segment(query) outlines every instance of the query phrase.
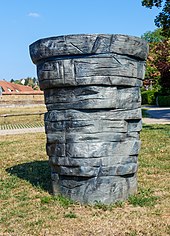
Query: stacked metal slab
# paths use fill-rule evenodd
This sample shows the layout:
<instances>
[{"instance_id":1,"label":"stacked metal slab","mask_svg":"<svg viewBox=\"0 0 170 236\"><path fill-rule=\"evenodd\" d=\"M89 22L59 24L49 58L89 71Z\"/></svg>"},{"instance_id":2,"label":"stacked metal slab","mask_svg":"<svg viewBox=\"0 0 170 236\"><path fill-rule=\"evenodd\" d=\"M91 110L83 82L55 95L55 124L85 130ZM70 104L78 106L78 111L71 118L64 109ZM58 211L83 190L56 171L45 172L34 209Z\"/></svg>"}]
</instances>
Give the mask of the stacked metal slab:
<instances>
[{"instance_id":1,"label":"stacked metal slab","mask_svg":"<svg viewBox=\"0 0 170 236\"><path fill-rule=\"evenodd\" d=\"M140 88L144 74L145 62L148 52L148 47L146 42L136 37L121 35L105 35L73 35L54 37L38 40L30 46L30 54L33 61L37 66L37 73L41 89L44 90L45 100L46 106L48 111L45 115L45 127L47 138L47 153L49 157L51 168L53 190L54 194L62 194L82 203L93 203L97 201L108 204L121 200L127 199L129 195L135 193L137 189L137 180L136 176L138 165L138 155L140 147L139 133L141 129L141 105Z\"/></svg>"}]
</instances>

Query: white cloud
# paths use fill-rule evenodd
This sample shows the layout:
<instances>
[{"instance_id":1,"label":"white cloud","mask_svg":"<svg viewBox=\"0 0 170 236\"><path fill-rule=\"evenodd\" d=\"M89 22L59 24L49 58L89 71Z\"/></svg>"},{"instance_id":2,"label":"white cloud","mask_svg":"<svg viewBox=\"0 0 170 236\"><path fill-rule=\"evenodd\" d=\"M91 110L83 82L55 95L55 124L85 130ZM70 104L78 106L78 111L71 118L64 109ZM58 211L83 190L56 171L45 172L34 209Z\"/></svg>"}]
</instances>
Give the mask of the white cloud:
<instances>
[{"instance_id":1,"label":"white cloud","mask_svg":"<svg viewBox=\"0 0 170 236\"><path fill-rule=\"evenodd\" d=\"M28 15L28 16L38 18L36 17L40 17L40 14L35 12L30 12Z\"/></svg>"}]
</instances>

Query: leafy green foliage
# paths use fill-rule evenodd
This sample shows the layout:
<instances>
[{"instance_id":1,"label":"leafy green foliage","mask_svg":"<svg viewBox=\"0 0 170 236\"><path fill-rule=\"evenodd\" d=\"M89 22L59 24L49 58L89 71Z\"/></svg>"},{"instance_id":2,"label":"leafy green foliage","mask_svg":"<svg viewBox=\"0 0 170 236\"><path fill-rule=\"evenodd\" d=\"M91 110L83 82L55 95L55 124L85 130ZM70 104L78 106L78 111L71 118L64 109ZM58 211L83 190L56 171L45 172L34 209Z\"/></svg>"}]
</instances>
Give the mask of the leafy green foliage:
<instances>
[{"instance_id":1,"label":"leafy green foliage","mask_svg":"<svg viewBox=\"0 0 170 236\"><path fill-rule=\"evenodd\" d=\"M25 85L29 86L34 87L36 83L37 85L38 81L35 77L31 78L32 77L26 77L28 78L24 79L25 81L24 85Z\"/></svg>"},{"instance_id":2,"label":"leafy green foliage","mask_svg":"<svg viewBox=\"0 0 170 236\"><path fill-rule=\"evenodd\" d=\"M30 77L25 78L20 79L16 80L12 79L9 81L12 83L23 85L32 87L34 90L38 90L39 88L39 82L37 78L33 77L34 78Z\"/></svg>"},{"instance_id":3,"label":"leafy green foliage","mask_svg":"<svg viewBox=\"0 0 170 236\"><path fill-rule=\"evenodd\" d=\"M162 34L167 37L169 37L170 35L170 1L168 0L142 0L142 5L148 8L152 9L152 7L158 7L158 8L162 7L163 2L164 4L162 10L159 14L155 19L155 25L160 28L162 28Z\"/></svg>"},{"instance_id":4,"label":"leafy green foliage","mask_svg":"<svg viewBox=\"0 0 170 236\"><path fill-rule=\"evenodd\" d=\"M152 8L153 6L160 7L161 7L161 3L162 5L163 0L142 0L142 5L148 7L148 8Z\"/></svg>"},{"instance_id":5,"label":"leafy green foliage","mask_svg":"<svg viewBox=\"0 0 170 236\"><path fill-rule=\"evenodd\" d=\"M157 92L156 92L153 90L146 90L148 91L144 91L141 93L142 99L142 104L144 104L155 105L156 103L156 98Z\"/></svg>"},{"instance_id":6,"label":"leafy green foliage","mask_svg":"<svg viewBox=\"0 0 170 236\"><path fill-rule=\"evenodd\" d=\"M161 36L161 30L159 29L152 32L147 32L143 35L141 37L149 42L149 48L150 48L148 57L146 67L145 79L152 81L154 89L160 93L160 94L169 95L170 93L170 39Z\"/></svg>"},{"instance_id":7,"label":"leafy green foliage","mask_svg":"<svg viewBox=\"0 0 170 236\"><path fill-rule=\"evenodd\" d=\"M170 107L170 95L168 96L158 96L158 103L160 107Z\"/></svg>"},{"instance_id":8,"label":"leafy green foliage","mask_svg":"<svg viewBox=\"0 0 170 236\"><path fill-rule=\"evenodd\" d=\"M166 1L161 13L156 17L155 21L155 25L158 27L163 27L163 34L168 37L170 36L170 1L168 0Z\"/></svg>"},{"instance_id":9,"label":"leafy green foliage","mask_svg":"<svg viewBox=\"0 0 170 236\"><path fill-rule=\"evenodd\" d=\"M165 38L162 34L162 29L160 28L158 29L157 29L153 31L148 31L144 33L141 37L143 39L150 43L162 42Z\"/></svg>"},{"instance_id":10,"label":"leafy green foliage","mask_svg":"<svg viewBox=\"0 0 170 236\"><path fill-rule=\"evenodd\" d=\"M160 79L159 83L162 88L162 93L166 95L166 94L170 94L170 39L168 40L164 40L164 41L157 44L155 48L155 55L156 53L155 62L156 68L159 70L160 74Z\"/></svg>"},{"instance_id":11,"label":"leafy green foliage","mask_svg":"<svg viewBox=\"0 0 170 236\"><path fill-rule=\"evenodd\" d=\"M147 114L147 109L143 108L142 109L142 117L144 118L146 118L150 117L148 113Z\"/></svg>"}]
</instances>

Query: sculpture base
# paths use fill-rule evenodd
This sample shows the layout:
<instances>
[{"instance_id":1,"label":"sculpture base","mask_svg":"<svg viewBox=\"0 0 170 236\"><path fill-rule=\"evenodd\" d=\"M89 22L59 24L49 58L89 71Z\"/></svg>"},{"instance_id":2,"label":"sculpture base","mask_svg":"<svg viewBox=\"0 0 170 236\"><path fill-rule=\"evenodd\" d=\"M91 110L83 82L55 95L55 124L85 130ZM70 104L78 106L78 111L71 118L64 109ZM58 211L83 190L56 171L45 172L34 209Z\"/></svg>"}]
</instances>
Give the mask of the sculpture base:
<instances>
[{"instance_id":1,"label":"sculpture base","mask_svg":"<svg viewBox=\"0 0 170 236\"><path fill-rule=\"evenodd\" d=\"M104 204L111 204L116 202L125 200L131 195L137 193L137 179L135 174L128 175L124 176L110 176L89 178L85 177L77 178L79 177L61 176L59 177L57 173L52 174L52 180L53 194L58 195L60 194L69 198L75 201L86 204L95 204L96 202L100 202ZM72 188L69 187L72 186Z\"/></svg>"}]
</instances>

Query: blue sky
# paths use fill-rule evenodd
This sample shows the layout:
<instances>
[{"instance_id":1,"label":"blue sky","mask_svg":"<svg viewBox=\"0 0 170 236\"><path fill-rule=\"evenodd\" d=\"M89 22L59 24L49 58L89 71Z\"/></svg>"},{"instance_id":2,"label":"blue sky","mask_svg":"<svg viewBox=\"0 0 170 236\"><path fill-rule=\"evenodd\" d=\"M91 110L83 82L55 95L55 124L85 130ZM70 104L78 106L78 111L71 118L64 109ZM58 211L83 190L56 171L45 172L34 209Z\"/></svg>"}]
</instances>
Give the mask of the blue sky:
<instances>
[{"instance_id":1,"label":"blue sky","mask_svg":"<svg viewBox=\"0 0 170 236\"><path fill-rule=\"evenodd\" d=\"M0 80L4 79L8 81L12 79L16 80L27 77L32 77L36 76L36 68L34 64L32 64L29 54L28 47L31 43L41 38L53 36L70 34L91 33L127 34L141 37L140 36L147 31L153 31L155 28L154 19L160 10L156 8L151 10L141 6L141 0L1 0L0 15L0 29L1 33L0 42L0 50L1 54L0 59Z\"/></svg>"}]
</instances>

